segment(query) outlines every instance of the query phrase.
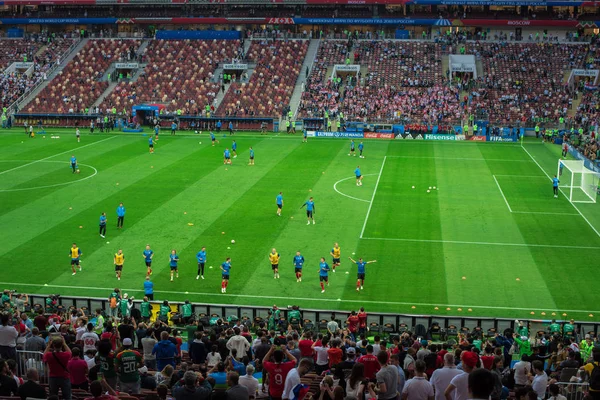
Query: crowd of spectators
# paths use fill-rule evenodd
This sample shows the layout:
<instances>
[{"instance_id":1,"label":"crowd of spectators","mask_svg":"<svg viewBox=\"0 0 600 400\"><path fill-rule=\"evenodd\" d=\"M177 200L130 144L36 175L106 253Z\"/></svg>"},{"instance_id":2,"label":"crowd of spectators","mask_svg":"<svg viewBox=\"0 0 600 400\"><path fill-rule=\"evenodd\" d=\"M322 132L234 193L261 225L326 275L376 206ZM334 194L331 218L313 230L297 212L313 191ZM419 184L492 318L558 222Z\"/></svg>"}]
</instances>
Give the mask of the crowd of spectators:
<instances>
[{"instance_id":1,"label":"crowd of spectators","mask_svg":"<svg viewBox=\"0 0 600 400\"><path fill-rule=\"evenodd\" d=\"M485 332L478 328L451 333L434 324L427 331L422 327L384 335L377 331L369 331L367 314L363 308L340 317L335 314L319 330L302 316L302 311L296 305L284 311L273 305L265 319L205 317L195 315L188 301L174 309L164 300L154 313L147 297L138 305L116 288L109 297L107 310L63 309L56 295L48 297L45 306L30 307L26 296L4 292L1 299L8 310L0 315L0 395L39 398L90 398L112 399L134 396L139 399L200 399L249 400L254 398L356 400L377 399L430 400L502 399L535 400L561 395L584 396L588 392L593 400L600 377L593 371L600 366L599 339L578 333L573 320L560 324L553 320L546 330L531 336L527 323L516 321L514 329L508 328L503 333ZM587 380L589 386L571 386Z\"/></svg>"}]
</instances>

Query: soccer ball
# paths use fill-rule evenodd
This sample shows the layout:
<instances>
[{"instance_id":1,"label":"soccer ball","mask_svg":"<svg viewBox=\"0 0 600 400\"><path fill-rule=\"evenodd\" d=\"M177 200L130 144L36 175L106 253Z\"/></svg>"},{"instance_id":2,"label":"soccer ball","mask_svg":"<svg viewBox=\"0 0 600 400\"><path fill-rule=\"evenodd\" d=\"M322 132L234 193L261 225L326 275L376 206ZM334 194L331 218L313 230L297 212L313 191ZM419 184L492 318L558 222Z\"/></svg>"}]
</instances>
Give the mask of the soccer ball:
<instances>
[{"instance_id":1,"label":"soccer ball","mask_svg":"<svg viewBox=\"0 0 600 400\"><path fill-rule=\"evenodd\" d=\"M231 240L231 243L234 244L235 242L235 240Z\"/></svg>"},{"instance_id":2,"label":"soccer ball","mask_svg":"<svg viewBox=\"0 0 600 400\"><path fill-rule=\"evenodd\" d=\"M195 134L198 134L200 132L197 130L195 130Z\"/></svg>"},{"instance_id":3,"label":"soccer ball","mask_svg":"<svg viewBox=\"0 0 600 400\"><path fill-rule=\"evenodd\" d=\"M77 168L76 173L78 173L79 175L80 171L79 168L78 170Z\"/></svg>"}]
</instances>

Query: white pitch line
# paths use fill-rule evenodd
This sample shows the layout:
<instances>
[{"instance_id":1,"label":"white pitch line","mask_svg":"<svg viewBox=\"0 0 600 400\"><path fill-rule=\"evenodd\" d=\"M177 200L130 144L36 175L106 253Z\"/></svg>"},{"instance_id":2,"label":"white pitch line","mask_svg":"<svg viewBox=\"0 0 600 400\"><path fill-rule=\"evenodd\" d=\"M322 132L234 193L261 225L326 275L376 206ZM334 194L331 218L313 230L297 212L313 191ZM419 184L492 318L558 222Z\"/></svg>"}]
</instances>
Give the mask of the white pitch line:
<instances>
[{"instance_id":1,"label":"white pitch line","mask_svg":"<svg viewBox=\"0 0 600 400\"><path fill-rule=\"evenodd\" d=\"M94 145L113 139L118 136L111 136L111 137L92 143L83 146L70 150L50 156L37 160L3 171L0 172L0 175L16 170L41 162L45 161L47 160L64 154L71 153L78 151L86 147Z\"/></svg>"},{"instance_id":2,"label":"white pitch line","mask_svg":"<svg viewBox=\"0 0 600 400\"><path fill-rule=\"evenodd\" d=\"M397 158L420 159L449 160L466 161L487 161L510 162L526 162L528 163L532 161L527 160L519 159L521 160L499 159L473 158L463 157L448 157L426 156L420 156L398 155L389 155L385 157L392 158Z\"/></svg>"},{"instance_id":3,"label":"white pitch line","mask_svg":"<svg viewBox=\"0 0 600 400\"><path fill-rule=\"evenodd\" d=\"M502 177L519 178L545 178L545 176L543 175L507 175L497 174L494 176L498 177Z\"/></svg>"},{"instance_id":4,"label":"white pitch line","mask_svg":"<svg viewBox=\"0 0 600 400\"><path fill-rule=\"evenodd\" d=\"M506 205L511 213L513 212L502 190L499 184L499 183L496 178L494 174L493 177L493 178L504 200Z\"/></svg>"},{"instance_id":5,"label":"white pitch line","mask_svg":"<svg viewBox=\"0 0 600 400\"><path fill-rule=\"evenodd\" d=\"M600 237L600 233L591 223L584 215L575 204L570 201L569 200L570 203L575 209L578 213L586 222L590 227L597 235L599 237ZM521 148L527 153L532 160L548 178L549 180L553 180L552 179L535 159L523 145L521 143ZM570 198L559 188L560 192L568 199Z\"/></svg>"},{"instance_id":6,"label":"white pitch line","mask_svg":"<svg viewBox=\"0 0 600 400\"><path fill-rule=\"evenodd\" d=\"M0 189L0 192L10 192L21 191L34 190L55 187L73 184L79 182L81 182L94 177L98 172L96 168L92 166L85 164L79 163L78 165L87 167L91 168L94 172L92 175L70 182L59 183L50 185L46 185L33 187L22 188L4 189ZM44 161L42 162L57 163L65 163L69 164L69 161ZM0 162L14 161L16 160L0 160Z\"/></svg>"},{"instance_id":7,"label":"white pitch line","mask_svg":"<svg viewBox=\"0 0 600 400\"><path fill-rule=\"evenodd\" d=\"M415 242L431 243L475 245L488 246L524 247L551 248L577 249L592 250L600 250L600 247L588 246L555 245L536 244L518 243L487 242L467 241L448 240L424 239L393 238L376 238L362 237L363 240L377 240L392 241Z\"/></svg>"},{"instance_id":8,"label":"white pitch line","mask_svg":"<svg viewBox=\"0 0 600 400\"><path fill-rule=\"evenodd\" d=\"M376 193L380 180L385 164L387 157L388 156L384 156L380 170L378 176L375 187L373 191L372 197L369 205L361 231L359 238L362 238L366 227L373 203Z\"/></svg>"},{"instance_id":9,"label":"white pitch line","mask_svg":"<svg viewBox=\"0 0 600 400\"><path fill-rule=\"evenodd\" d=\"M337 184L347 180L353 179L356 177L352 176L350 177L341 179L334 183L333 187L336 192L341 195L349 198L355 200L363 202L370 203L370 201L368 200L363 199L351 196L346 194L342 192L337 189ZM366 174L362 176L373 176L378 174Z\"/></svg>"},{"instance_id":10,"label":"white pitch line","mask_svg":"<svg viewBox=\"0 0 600 400\"><path fill-rule=\"evenodd\" d=\"M570 312L589 313L600 313L600 311L592 310L579 310L552 308L518 307L514 307L471 305L464 305L433 303L397 302L391 301L359 300L343 299L339 300L335 299L310 297L311 298L301 297L278 296L266 295L228 294L217 293L189 292L186 295L242 298L265 299L290 300L309 301L330 302L337 303L341 302L363 304L363 303L372 304L401 305L410 305L428 307L447 307L462 308L483 309L510 310L529 311L533 310L542 311ZM62 285L55 285L53 284L46 286L42 284L20 283L10 282L0 282L0 284L12 287L16 286L37 287L43 287L67 289L82 289L89 290L110 291L114 289L113 287L109 288ZM182 294L182 291L156 291L153 293L176 294ZM141 293L142 289L131 289L121 288L122 291Z\"/></svg>"},{"instance_id":11,"label":"white pitch line","mask_svg":"<svg viewBox=\"0 0 600 400\"><path fill-rule=\"evenodd\" d=\"M579 214L575 213L563 213L549 212L545 212L525 211L511 211L512 213L519 214L530 214L549 215L554 215L573 216L579 216Z\"/></svg>"}]
</instances>

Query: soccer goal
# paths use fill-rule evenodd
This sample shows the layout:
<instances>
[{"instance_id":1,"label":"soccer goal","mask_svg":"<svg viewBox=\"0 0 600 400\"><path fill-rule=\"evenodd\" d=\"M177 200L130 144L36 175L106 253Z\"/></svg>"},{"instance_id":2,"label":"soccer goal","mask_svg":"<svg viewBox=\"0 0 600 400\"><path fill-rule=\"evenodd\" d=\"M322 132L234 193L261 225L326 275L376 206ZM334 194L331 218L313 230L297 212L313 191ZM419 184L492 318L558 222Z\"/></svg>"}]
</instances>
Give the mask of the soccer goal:
<instances>
[{"instance_id":1,"label":"soccer goal","mask_svg":"<svg viewBox=\"0 0 600 400\"><path fill-rule=\"evenodd\" d=\"M557 176L559 177L560 183L559 187L564 190L570 201L576 203L596 203L596 200L600 178L600 174L586 167L583 160L559 160Z\"/></svg>"}]
</instances>

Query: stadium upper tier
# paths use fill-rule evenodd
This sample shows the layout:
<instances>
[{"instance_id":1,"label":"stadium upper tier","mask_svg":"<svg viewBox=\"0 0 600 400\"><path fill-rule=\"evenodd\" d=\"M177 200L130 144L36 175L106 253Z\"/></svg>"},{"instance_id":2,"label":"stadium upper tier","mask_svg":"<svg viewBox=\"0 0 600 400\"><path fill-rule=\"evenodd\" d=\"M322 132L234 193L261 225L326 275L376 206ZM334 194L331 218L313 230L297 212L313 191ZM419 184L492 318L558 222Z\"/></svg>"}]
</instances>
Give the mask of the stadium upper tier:
<instances>
[{"instance_id":1,"label":"stadium upper tier","mask_svg":"<svg viewBox=\"0 0 600 400\"><path fill-rule=\"evenodd\" d=\"M298 118L322 118L326 110L335 118L341 111L347 120L440 124L457 123L473 114L494 122L520 121L533 122L538 120L557 121L561 118L585 118L585 112L596 110L598 106L592 98L584 100L578 112L570 111L577 89L568 80L572 69L595 69L599 60L597 46L588 44L530 43L490 41L458 43L451 41L348 40L319 40L317 52L308 53L310 40L252 40L249 46L237 40L150 40L143 52L137 53L140 41L106 39L89 41L64 68L22 111L29 113L83 113L97 103L101 112L114 109L130 113L133 105L158 103L166 114L278 118L291 108ZM110 87L106 77L108 71L114 72L115 63L137 57L143 61L131 76ZM471 73L452 73L449 69L448 54L475 55L476 77ZM234 59L244 67L231 82L223 82L224 67ZM336 75L335 66L348 63L356 66L356 73ZM576 82L581 87L593 84L591 77ZM314 59L305 60L309 53ZM299 100L292 100L294 92ZM302 70L304 62L309 68Z\"/></svg>"}]
</instances>

